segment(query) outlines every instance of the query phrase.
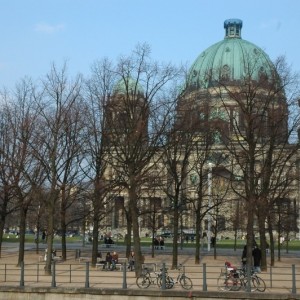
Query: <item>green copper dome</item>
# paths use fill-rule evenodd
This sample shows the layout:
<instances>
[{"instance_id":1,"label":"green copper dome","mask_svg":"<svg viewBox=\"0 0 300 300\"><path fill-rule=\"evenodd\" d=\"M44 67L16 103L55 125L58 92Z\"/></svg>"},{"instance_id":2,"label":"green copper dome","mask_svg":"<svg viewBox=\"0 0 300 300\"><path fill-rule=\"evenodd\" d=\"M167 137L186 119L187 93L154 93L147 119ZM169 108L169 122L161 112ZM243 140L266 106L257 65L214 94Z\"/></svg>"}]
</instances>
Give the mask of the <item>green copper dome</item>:
<instances>
[{"instance_id":1,"label":"green copper dome","mask_svg":"<svg viewBox=\"0 0 300 300\"><path fill-rule=\"evenodd\" d=\"M208 48L200 54L190 69L188 76L187 85L190 88L206 88L221 80L238 81L250 76L252 80L259 80L262 75L271 80L274 76L274 66L267 54L260 48L252 43L242 39L241 36L242 21L238 19L229 19L224 22L225 34L225 39L217 43Z\"/></svg>"},{"instance_id":2,"label":"green copper dome","mask_svg":"<svg viewBox=\"0 0 300 300\"><path fill-rule=\"evenodd\" d=\"M116 84L114 88L114 93L121 94L128 94L126 93L133 94L144 94L143 88L141 86L137 81L130 77L129 77L125 79L121 78Z\"/></svg>"}]
</instances>

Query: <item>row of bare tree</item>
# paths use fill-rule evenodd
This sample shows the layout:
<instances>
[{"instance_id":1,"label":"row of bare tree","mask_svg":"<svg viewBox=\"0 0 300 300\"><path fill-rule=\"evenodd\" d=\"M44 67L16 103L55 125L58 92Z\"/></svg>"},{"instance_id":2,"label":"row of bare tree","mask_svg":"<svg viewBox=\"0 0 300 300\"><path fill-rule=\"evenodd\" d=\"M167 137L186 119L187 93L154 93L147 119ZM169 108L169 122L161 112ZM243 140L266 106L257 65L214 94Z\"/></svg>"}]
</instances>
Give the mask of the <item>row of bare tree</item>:
<instances>
[{"instance_id":1,"label":"row of bare tree","mask_svg":"<svg viewBox=\"0 0 300 300\"><path fill-rule=\"evenodd\" d=\"M98 249L99 227L112 203L111 195L117 192L128 195L123 208L127 222L127 255L133 246L136 258L136 273L140 274L143 258L141 247L139 216L147 214L153 217L158 207L143 209L141 202L145 195L150 198L165 195L170 206L163 212L172 216L173 244L173 268L178 264L178 236L181 216L188 209L195 217L196 240L195 263L200 263L200 233L204 218L220 214L228 202L235 198L243 202L246 213L248 256L250 261L253 242L254 219L258 220L261 249L266 249L266 229L269 233L271 254L274 260L273 228L276 217L275 203L298 193L295 182L299 177L297 171L298 138L293 137L299 126L299 115L296 100L299 95L298 78L292 74L282 58L275 62L275 68L282 79L275 82L257 81L252 80L250 67L244 82L235 83L219 80L210 90L187 94L187 90L180 88L186 73L184 69L152 61L149 45L139 45L130 55L119 58L116 64L106 59L93 63L89 79L79 75L71 79L67 72L67 64L58 69L54 63L49 73L36 83L27 78L18 83L13 91L2 91L0 139L0 182L1 188L0 215L0 240L2 241L7 216L17 212L20 237L19 264L24 260L25 231L28 220L28 212L35 211L39 220L41 211L45 211L42 224L37 225L47 229L47 252L52 253L54 231L59 227L62 234L62 257L66 259L66 232L70 224L89 217L93 224L92 265L96 264ZM213 162L213 192L208 189L208 165ZM51 274L51 256L47 256L45 271ZM189 192L191 175L198 179L194 182L193 193ZM221 108L225 116L211 112ZM266 267L266 257L263 250L263 266ZM156 228L154 218L153 233Z\"/></svg>"}]
</instances>

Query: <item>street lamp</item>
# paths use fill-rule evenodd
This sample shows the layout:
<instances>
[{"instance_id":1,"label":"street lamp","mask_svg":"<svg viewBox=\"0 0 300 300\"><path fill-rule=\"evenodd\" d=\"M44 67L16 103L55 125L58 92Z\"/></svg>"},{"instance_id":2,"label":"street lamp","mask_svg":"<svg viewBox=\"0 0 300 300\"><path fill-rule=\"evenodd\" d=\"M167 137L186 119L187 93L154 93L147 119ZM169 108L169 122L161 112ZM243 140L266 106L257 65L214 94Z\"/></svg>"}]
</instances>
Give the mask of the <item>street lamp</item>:
<instances>
[{"instance_id":1,"label":"street lamp","mask_svg":"<svg viewBox=\"0 0 300 300\"><path fill-rule=\"evenodd\" d=\"M208 226L207 243L207 249L208 253L210 251L211 237L211 224L212 220L211 211L211 206L212 188L212 163L208 163Z\"/></svg>"}]
</instances>

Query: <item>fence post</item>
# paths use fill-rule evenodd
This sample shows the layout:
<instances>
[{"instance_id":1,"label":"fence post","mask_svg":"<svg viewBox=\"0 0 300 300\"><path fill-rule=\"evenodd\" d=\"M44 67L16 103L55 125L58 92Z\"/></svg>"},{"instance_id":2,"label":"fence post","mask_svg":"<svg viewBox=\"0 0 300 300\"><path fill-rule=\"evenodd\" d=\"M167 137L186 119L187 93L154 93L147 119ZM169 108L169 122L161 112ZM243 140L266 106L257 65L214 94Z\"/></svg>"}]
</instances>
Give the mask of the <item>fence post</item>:
<instances>
[{"instance_id":1,"label":"fence post","mask_svg":"<svg viewBox=\"0 0 300 300\"><path fill-rule=\"evenodd\" d=\"M69 283L73 282L72 281L72 266L70 263L69 272L70 270L69 275Z\"/></svg>"},{"instance_id":2,"label":"fence post","mask_svg":"<svg viewBox=\"0 0 300 300\"><path fill-rule=\"evenodd\" d=\"M295 264L293 264L292 267L292 294L296 294L296 277Z\"/></svg>"},{"instance_id":3,"label":"fence post","mask_svg":"<svg viewBox=\"0 0 300 300\"><path fill-rule=\"evenodd\" d=\"M39 282L39 263L37 263L37 282Z\"/></svg>"},{"instance_id":4,"label":"fence post","mask_svg":"<svg viewBox=\"0 0 300 300\"><path fill-rule=\"evenodd\" d=\"M206 275L206 263L203 263L203 291L207 291L207 282L206 278L207 280Z\"/></svg>"},{"instance_id":5,"label":"fence post","mask_svg":"<svg viewBox=\"0 0 300 300\"><path fill-rule=\"evenodd\" d=\"M126 262L124 262L123 265L123 283L122 287L123 289L127 289L127 280L126 275L127 269Z\"/></svg>"},{"instance_id":6,"label":"fence post","mask_svg":"<svg viewBox=\"0 0 300 300\"><path fill-rule=\"evenodd\" d=\"M55 262L53 259L52 266L52 280L51 287L56 287L56 277L55 279L56 273L55 266Z\"/></svg>"},{"instance_id":7,"label":"fence post","mask_svg":"<svg viewBox=\"0 0 300 300\"><path fill-rule=\"evenodd\" d=\"M162 268L162 284L161 289L164 290L166 289L166 274L165 263L163 263Z\"/></svg>"},{"instance_id":8,"label":"fence post","mask_svg":"<svg viewBox=\"0 0 300 300\"><path fill-rule=\"evenodd\" d=\"M85 288L89 288L89 262L86 262L86 275Z\"/></svg>"},{"instance_id":9,"label":"fence post","mask_svg":"<svg viewBox=\"0 0 300 300\"><path fill-rule=\"evenodd\" d=\"M272 274L273 276L272 272L273 270L271 265L270 267L270 288L272 288L273 287L272 282Z\"/></svg>"},{"instance_id":10,"label":"fence post","mask_svg":"<svg viewBox=\"0 0 300 300\"><path fill-rule=\"evenodd\" d=\"M20 287L24 287L24 263L22 260L21 265L20 280Z\"/></svg>"}]
</instances>

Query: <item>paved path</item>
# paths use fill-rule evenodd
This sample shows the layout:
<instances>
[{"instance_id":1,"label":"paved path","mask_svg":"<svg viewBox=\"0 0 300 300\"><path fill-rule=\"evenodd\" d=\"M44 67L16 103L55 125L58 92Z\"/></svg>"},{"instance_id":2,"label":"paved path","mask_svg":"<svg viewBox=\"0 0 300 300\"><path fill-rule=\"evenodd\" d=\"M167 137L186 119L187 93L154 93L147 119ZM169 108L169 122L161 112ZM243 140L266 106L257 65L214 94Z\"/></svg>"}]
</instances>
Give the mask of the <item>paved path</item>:
<instances>
[{"instance_id":1,"label":"paved path","mask_svg":"<svg viewBox=\"0 0 300 300\"><path fill-rule=\"evenodd\" d=\"M234 251L230 249L218 249L216 259L214 259L213 252L213 248L209 253L205 248L201 253L201 261L200 265L195 265L194 248L184 248L179 250L178 262L185 265L185 271L192 278L196 285L195 289L202 290L203 286L203 268L205 263L207 274L207 284L210 290L217 290L216 283L221 270L226 260L232 262L236 267L240 265L241 250ZM296 264L297 283L298 291L300 294L300 255L299 251L291 251L288 253L282 252L282 258L281 262L275 261L276 268L272 269L272 290L270 287L270 267L268 267L268 272L261 273L261 277L265 279L268 287L266 292L273 292L288 293L291 289L291 268L292 264ZM164 263L170 268L172 260L172 248L167 246L164 250L155 250L155 257L152 258L150 247L143 247L142 251L145 256L145 263L160 265ZM18 257L18 243L3 243L2 248L2 256L0 259L0 264L12 264L17 263ZM39 262L39 257L44 255L45 244L40 244L40 251L37 255L35 251L35 244L29 242L25 247L25 264ZM74 260L76 249L80 249L86 255L91 256L91 245L87 245L83 248L81 243L71 243L67 245L68 253L68 258L65 264L73 264L79 262ZM122 274L118 272L118 274L112 272L103 274L100 271L99 276L105 276L108 284L114 284L117 275L122 281ZM118 250L119 257L125 257L125 246L117 246L110 249L100 248L103 255L108 251ZM134 272L128 273L128 288L137 288L135 284ZM61 248L59 243L55 243L54 246L57 250ZM280 273L276 275L275 269ZM175 270L171 275L176 275ZM84 264L80 266L84 269ZM271 259L268 256L268 262Z\"/></svg>"}]
</instances>

